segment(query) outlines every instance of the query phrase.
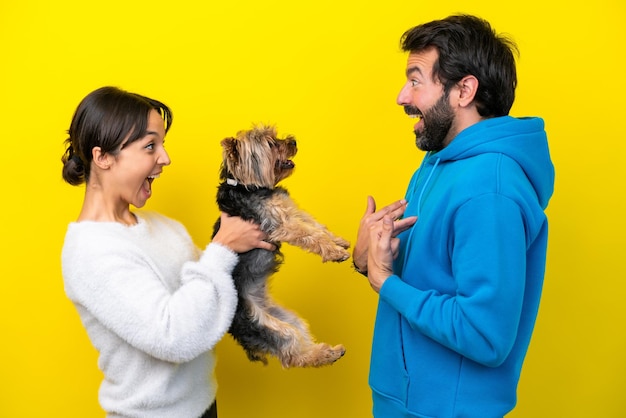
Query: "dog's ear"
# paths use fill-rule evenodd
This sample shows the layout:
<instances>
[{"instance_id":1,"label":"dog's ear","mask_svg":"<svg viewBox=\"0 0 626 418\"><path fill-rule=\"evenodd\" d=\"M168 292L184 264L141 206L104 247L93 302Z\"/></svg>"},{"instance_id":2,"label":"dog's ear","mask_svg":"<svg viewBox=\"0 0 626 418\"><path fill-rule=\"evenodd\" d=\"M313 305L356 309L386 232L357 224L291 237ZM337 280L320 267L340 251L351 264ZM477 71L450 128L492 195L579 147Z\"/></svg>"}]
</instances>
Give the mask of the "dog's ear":
<instances>
[{"instance_id":1,"label":"dog's ear","mask_svg":"<svg viewBox=\"0 0 626 418\"><path fill-rule=\"evenodd\" d=\"M223 149L224 159L230 161L238 161L239 157L239 153L237 145L237 141L234 137L230 137L222 140L221 145Z\"/></svg>"}]
</instances>

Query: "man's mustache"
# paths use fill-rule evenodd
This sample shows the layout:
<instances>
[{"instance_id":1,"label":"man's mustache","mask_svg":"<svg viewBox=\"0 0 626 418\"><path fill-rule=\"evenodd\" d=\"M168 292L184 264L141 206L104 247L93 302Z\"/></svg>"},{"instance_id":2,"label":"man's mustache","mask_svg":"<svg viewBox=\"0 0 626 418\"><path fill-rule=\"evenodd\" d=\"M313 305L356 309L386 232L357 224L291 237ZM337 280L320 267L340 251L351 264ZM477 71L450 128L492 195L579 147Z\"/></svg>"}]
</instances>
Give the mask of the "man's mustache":
<instances>
[{"instance_id":1,"label":"man's mustache","mask_svg":"<svg viewBox=\"0 0 626 418\"><path fill-rule=\"evenodd\" d=\"M422 116L422 114L420 110L416 107L411 105L406 105L405 107L404 105L404 110L407 115L415 115Z\"/></svg>"}]
</instances>

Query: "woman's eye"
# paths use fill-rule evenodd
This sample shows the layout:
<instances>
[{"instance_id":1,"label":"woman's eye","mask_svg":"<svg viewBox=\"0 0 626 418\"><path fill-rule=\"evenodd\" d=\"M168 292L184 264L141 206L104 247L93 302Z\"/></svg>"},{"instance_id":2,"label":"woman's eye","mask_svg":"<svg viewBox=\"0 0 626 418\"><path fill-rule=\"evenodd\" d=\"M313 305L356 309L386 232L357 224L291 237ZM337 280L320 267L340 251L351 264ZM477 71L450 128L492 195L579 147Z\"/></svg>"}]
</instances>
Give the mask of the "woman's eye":
<instances>
[{"instance_id":1,"label":"woman's eye","mask_svg":"<svg viewBox=\"0 0 626 418\"><path fill-rule=\"evenodd\" d=\"M149 143L151 144L148 144L145 148L149 150L153 150L154 148L154 143Z\"/></svg>"}]
</instances>

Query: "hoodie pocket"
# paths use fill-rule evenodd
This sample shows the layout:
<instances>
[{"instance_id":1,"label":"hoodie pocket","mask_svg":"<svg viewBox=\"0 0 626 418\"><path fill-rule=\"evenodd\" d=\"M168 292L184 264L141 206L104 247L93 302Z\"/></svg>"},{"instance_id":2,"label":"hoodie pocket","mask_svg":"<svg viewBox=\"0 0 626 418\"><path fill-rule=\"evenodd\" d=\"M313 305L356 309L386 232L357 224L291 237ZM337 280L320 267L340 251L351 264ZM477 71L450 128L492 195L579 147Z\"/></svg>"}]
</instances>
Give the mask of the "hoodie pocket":
<instances>
[{"instance_id":1,"label":"hoodie pocket","mask_svg":"<svg viewBox=\"0 0 626 418\"><path fill-rule=\"evenodd\" d=\"M371 358L369 382L372 390L386 397L395 399L406 406L409 377L406 371L402 346L402 331L400 315L385 302L381 300L378 306L377 320L375 324Z\"/></svg>"}]
</instances>

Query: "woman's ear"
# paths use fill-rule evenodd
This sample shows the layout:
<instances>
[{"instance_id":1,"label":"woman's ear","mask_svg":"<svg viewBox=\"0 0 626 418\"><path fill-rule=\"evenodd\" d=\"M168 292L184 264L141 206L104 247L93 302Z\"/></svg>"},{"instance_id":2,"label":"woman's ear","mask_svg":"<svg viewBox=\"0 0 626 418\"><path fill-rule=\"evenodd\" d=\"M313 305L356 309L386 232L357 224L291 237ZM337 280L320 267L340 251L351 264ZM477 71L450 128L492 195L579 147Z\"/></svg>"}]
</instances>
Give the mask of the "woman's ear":
<instances>
[{"instance_id":1,"label":"woman's ear","mask_svg":"<svg viewBox=\"0 0 626 418\"><path fill-rule=\"evenodd\" d=\"M111 167L111 155L102 151L101 147L94 147L92 150L92 160L95 165L99 168L105 170Z\"/></svg>"}]
</instances>

